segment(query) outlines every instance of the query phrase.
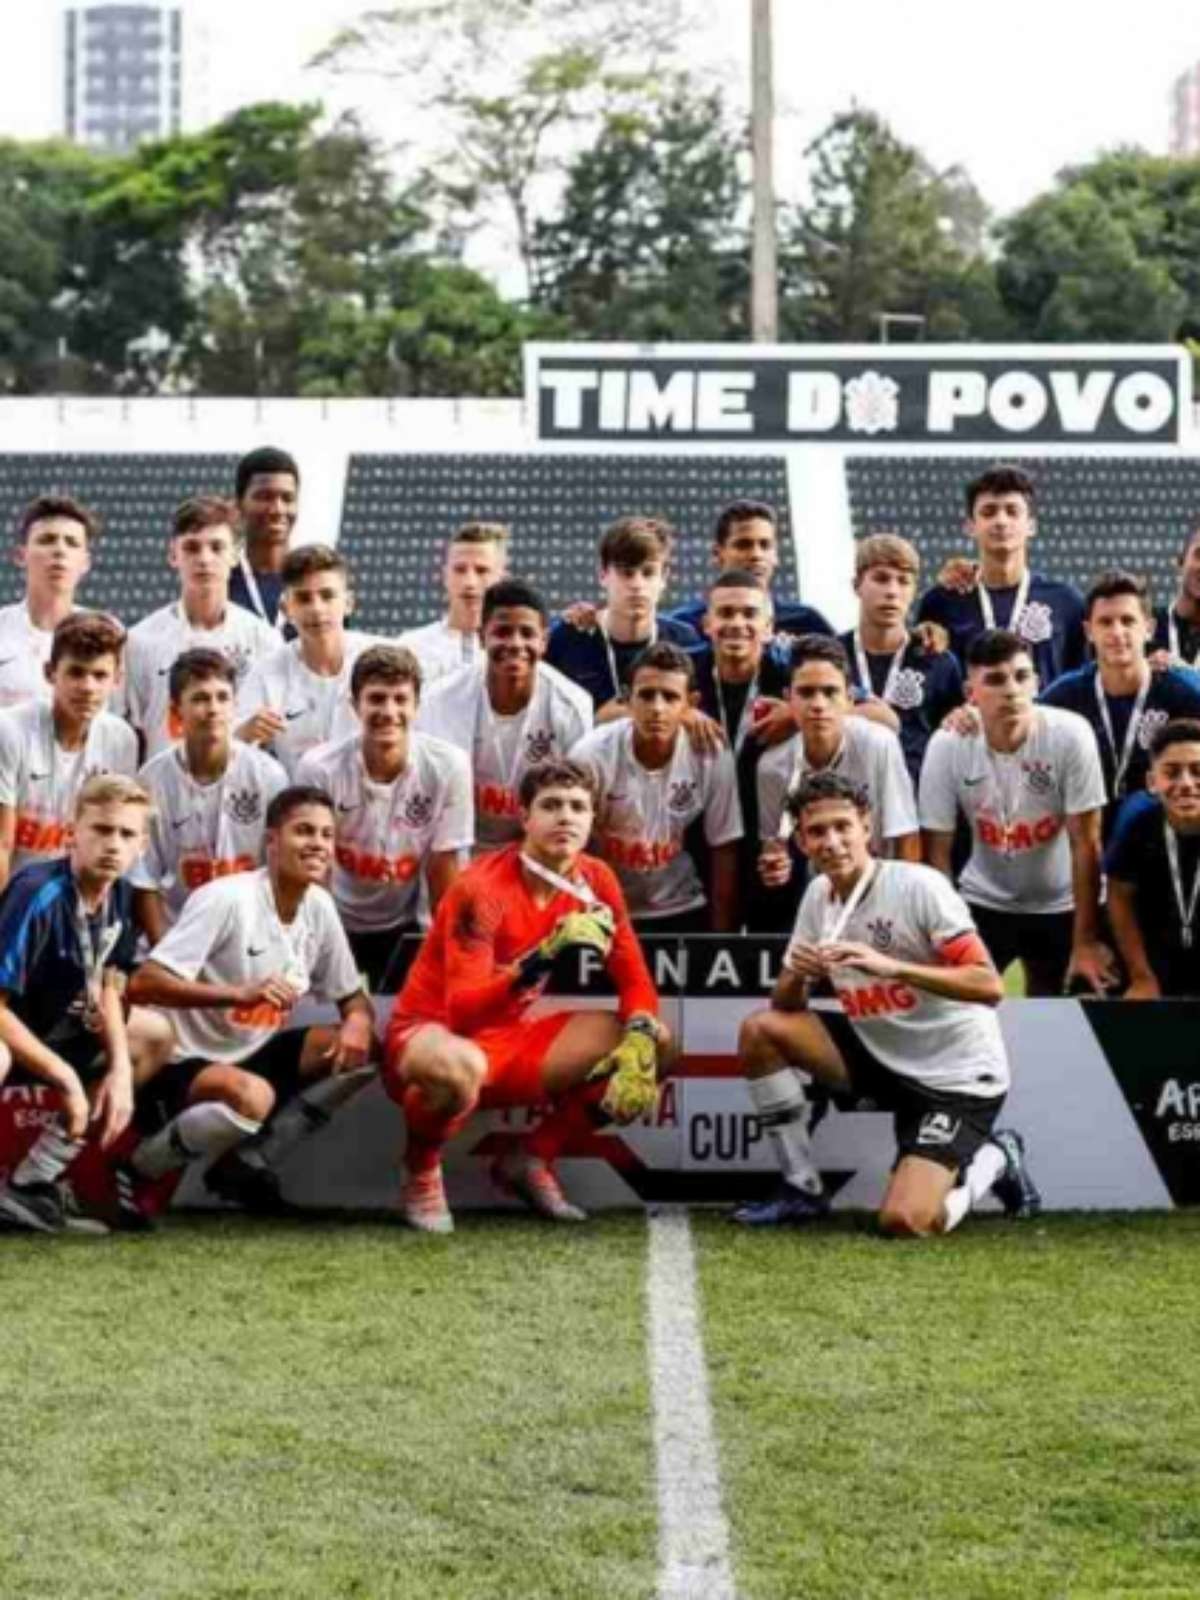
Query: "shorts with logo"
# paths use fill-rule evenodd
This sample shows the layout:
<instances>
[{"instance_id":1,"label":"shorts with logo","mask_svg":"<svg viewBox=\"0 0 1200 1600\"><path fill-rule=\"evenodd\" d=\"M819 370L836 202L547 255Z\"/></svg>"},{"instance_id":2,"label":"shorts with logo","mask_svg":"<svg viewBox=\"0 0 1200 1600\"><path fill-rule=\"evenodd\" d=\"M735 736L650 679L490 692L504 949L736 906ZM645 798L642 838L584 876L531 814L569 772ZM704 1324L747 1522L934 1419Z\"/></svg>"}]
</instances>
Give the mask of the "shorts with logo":
<instances>
[{"instance_id":1,"label":"shorts with logo","mask_svg":"<svg viewBox=\"0 0 1200 1600\"><path fill-rule=\"evenodd\" d=\"M299 1089L301 1082L299 1067L305 1039L309 1030L292 1028L276 1034L254 1054L239 1062L214 1062L192 1057L169 1063L139 1091L135 1115L139 1127L148 1130L163 1126L187 1106L192 1085L199 1074L210 1066L232 1066L266 1080L275 1090L277 1104L282 1104Z\"/></svg>"},{"instance_id":2,"label":"shorts with logo","mask_svg":"<svg viewBox=\"0 0 1200 1600\"><path fill-rule=\"evenodd\" d=\"M547 1098L543 1078L543 1065L549 1050L565 1027L579 1011L561 1011L481 1030L469 1036L471 1042L483 1050L488 1064L479 1101L481 1107L535 1105ZM403 1064L403 1055L409 1043L424 1027L446 1025L427 1018L408 1017L394 1020L389 1033L391 1065L388 1072L394 1083L404 1083L406 1076Z\"/></svg>"},{"instance_id":3,"label":"shorts with logo","mask_svg":"<svg viewBox=\"0 0 1200 1600\"><path fill-rule=\"evenodd\" d=\"M967 1166L983 1144L987 1142L1006 1097L1004 1093L989 1098L938 1089L897 1073L880 1062L845 1017L823 1013L822 1019L831 1032L849 1072L852 1088L849 1096L832 1095L834 1102L844 1104L847 1109L868 1109L867 1105L892 1113L897 1150L896 1162L913 1155L958 1172Z\"/></svg>"}]
</instances>

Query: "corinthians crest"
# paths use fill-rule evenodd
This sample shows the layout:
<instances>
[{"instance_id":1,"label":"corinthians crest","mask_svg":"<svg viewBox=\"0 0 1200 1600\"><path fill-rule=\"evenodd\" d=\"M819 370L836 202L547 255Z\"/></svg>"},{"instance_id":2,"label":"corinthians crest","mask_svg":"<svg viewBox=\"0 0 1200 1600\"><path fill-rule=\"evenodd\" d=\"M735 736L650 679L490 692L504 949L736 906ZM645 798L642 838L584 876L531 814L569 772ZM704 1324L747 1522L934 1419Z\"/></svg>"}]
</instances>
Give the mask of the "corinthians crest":
<instances>
[{"instance_id":1,"label":"corinthians crest","mask_svg":"<svg viewBox=\"0 0 1200 1600\"><path fill-rule=\"evenodd\" d=\"M1054 783L1053 770L1048 762L1030 761L1022 764L1022 769L1026 785L1033 794L1044 795L1050 792Z\"/></svg>"},{"instance_id":2,"label":"corinthians crest","mask_svg":"<svg viewBox=\"0 0 1200 1600\"><path fill-rule=\"evenodd\" d=\"M673 812L681 814L692 808L696 799L696 785L694 781L688 780L681 780L671 785L668 792L668 808Z\"/></svg>"},{"instance_id":3,"label":"corinthians crest","mask_svg":"<svg viewBox=\"0 0 1200 1600\"><path fill-rule=\"evenodd\" d=\"M554 754L555 738L553 731L546 729L532 730L525 738L525 751L527 759L531 764L546 760Z\"/></svg>"},{"instance_id":4,"label":"corinthians crest","mask_svg":"<svg viewBox=\"0 0 1200 1600\"><path fill-rule=\"evenodd\" d=\"M221 652L229 663L239 685L251 666L251 652L249 647L235 644L227 644L222 647Z\"/></svg>"},{"instance_id":5,"label":"corinthians crest","mask_svg":"<svg viewBox=\"0 0 1200 1600\"><path fill-rule=\"evenodd\" d=\"M1049 605L1039 602L1028 602L1023 609L1015 631L1025 641L1033 644L1045 642L1053 637L1053 612Z\"/></svg>"},{"instance_id":6,"label":"corinthians crest","mask_svg":"<svg viewBox=\"0 0 1200 1600\"><path fill-rule=\"evenodd\" d=\"M1151 742L1157 731L1169 721L1169 714L1162 710L1144 710L1141 718L1137 734L1137 743L1144 750L1149 749Z\"/></svg>"},{"instance_id":7,"label":"corinthians crest","mask_svg":"<svg viewBox=\"0 0 1200 1600\"><path fill-rule=\"evenodd\" d=\"M259 821L263 814L262 797L255 789L230 790L226 803L226 810L231 820L241 825L249 825Z\"/></svg>"},{"instance_id":8,"label":"corinthians crest","mask_svg":"<svg viewBox=\"0 0 1200 1600\"><path fill-rule=\"evenodd\" d=\"M880 917L867 923L867 930L869 941L874 948L880 951L886 951L890 949L894 941L893 926L893 920Z\"/></svg>"},{"instance_id":9,"label":"corinthians crest","mask_svg":"<svg viewBox=\"0 0 1200 1600\"><path fill-rule=\"evenodd\" d=\"M898 672L888 695L888 702L898 710L913 710L918 708L924 703L925 693L924 689L925 674L913 668L904 668Z\"/></svg>"},{"instance_id":10,"label":"corinthians crest","mask_svg":"<svg viewBox=\"0 0 1200 1600\"><path fill-rule=\"evenodd\" d=\"M408 797L403 808L402 815L404 823L411 828L419 829L427 826L433 816L434 804L432 797L419 793Z\"/></svg>"}]
</instances>

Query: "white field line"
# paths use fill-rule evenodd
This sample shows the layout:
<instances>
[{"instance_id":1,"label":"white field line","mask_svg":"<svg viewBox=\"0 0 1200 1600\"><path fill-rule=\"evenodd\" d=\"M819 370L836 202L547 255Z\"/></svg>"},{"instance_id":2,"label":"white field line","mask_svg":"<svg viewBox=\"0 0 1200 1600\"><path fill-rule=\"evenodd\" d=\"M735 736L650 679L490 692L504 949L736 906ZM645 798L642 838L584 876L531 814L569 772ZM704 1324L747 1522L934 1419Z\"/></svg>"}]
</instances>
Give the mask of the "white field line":
<instances>
[{"instance_id":1,"label":"white field line","mask_svg":"<svg viewBox=\"0 0 1200 1600\"><path fill-rule=\"evenodd\" d=\"M693 1240L686 1208L667 1208L649 1216L647 1287L659 1526L659 1600L735 1600L728 1527L722 1507L718 1459L703 1348Z\"/></svg>"}]
</instances>

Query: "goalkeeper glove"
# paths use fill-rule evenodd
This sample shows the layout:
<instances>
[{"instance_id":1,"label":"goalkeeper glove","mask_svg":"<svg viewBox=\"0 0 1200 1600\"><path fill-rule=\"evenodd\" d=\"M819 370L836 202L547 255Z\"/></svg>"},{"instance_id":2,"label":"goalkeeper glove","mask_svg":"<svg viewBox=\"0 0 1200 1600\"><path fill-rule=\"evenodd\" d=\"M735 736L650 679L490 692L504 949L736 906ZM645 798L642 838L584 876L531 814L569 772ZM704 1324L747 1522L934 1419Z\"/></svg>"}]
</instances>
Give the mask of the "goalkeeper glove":
<instances>
[{"instance_id":1,"label":"goalkeeper glove","mask_svg":"<svg viewBox=\"0 0 1200 1600\"><path fill-rule=\"evenodd\" d=\"M618 1124L628 1124L656 1108L658 1096L657 1068L658 1056L658 1029L654 1018L645 1014L636 1014L628 1020L620 1043L597 1063L589 1075L589 1079L608 1078L600 1104L601 1109Z\"/></svg>"},{"instance_id":2,"label":"goalkeeper glove","mask_svg":"<svg viewBox=\"0 0 1200 1600\"><path fill-rule=\"evenodd\" d=\"M522 988L535 986L549 976L560 959L571 950L583 948L596 950L602 958L607 957L612 944L615 927L613 913L607 905L597 903L588 910L568 913L562 917L549 935L517 963L518 987Z\"/></svg>"}]
</instances>

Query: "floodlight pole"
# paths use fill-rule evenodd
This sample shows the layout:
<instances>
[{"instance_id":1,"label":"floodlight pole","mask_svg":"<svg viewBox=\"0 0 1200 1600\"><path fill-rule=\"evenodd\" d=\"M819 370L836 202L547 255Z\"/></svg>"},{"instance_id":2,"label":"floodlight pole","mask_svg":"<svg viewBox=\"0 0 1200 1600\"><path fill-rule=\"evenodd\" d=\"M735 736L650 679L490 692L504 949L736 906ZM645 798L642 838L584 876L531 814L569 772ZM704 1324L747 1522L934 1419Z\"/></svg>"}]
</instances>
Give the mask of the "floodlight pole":
<instances>
[{"instance_id":1,"label":"floodlight pole","mask_svg":"<svg viewBox=\"0 0 1200 1600\"><path fill-rule=\"evenodd\" d=\"M776 342L778 338L778 288L775 198L773 171L774 96L772 34L772 0L751 0L752 38L752 77L751 132L753 175L753 234L751 276L751 332L755 342Z\"/></svg>"}]
</instances>

